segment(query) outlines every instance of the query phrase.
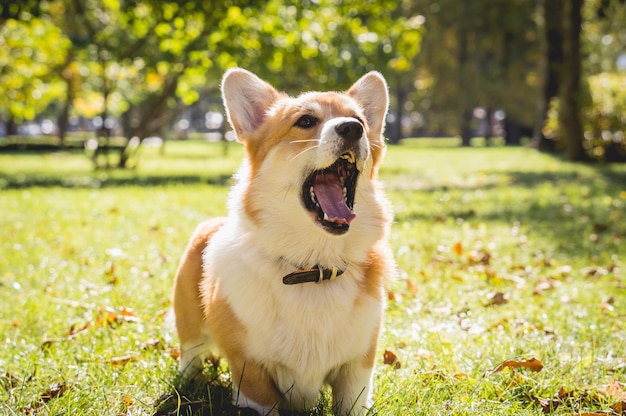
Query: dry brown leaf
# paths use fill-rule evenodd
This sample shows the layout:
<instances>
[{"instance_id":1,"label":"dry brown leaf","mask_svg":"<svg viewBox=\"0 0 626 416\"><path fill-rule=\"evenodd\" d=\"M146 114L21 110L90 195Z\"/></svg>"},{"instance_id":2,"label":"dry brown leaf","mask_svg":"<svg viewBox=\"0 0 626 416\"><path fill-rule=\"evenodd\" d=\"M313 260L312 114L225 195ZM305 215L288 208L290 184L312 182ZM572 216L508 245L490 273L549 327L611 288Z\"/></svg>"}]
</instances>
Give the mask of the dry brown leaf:
<instances>
[{"instance_id":1,"label":"dry brown leaf","mask_svg":"<svg viewBox=\"0 0 626 416\"><path fill-rule=\"evenodd\" d=\"M554 279L551 278L547 279L542 279L538 281L537 282L533 291L533 295L542 295L544 291L545 292L551 290L555 288L557 281Z\"/></svg>"},{"instance_id":2,"label":"dry brown leaf","mask_svg":"<svg viewBox=\"0 0 626 416\"><path fill-rule=\"evenodd\" d=\"M113 365L115 367L120 367L125 365L130 362L134 361L138 358L136 356L132 354L128 354L128 355L118 357L114 357L110 359L105 361L105 363Z\"/></svg>"},{"instance_id":3,"label":"dry brown leaf","mask_svg":"<svg viewBox=\"0 0 626 416\"><path fill-rule=\"evenodd\" d=\"M125 396L124 396L120 405L121 411L122 413L117 413L121 416L123 414L128 414L129 409L133 406L134 402L134 401L131 397Z\"/></svg>"},{"instance_id":4,"label":"dry brown leaf","mask_svg":"<svg viewBox=\"0 0 626 416\"><path fill-rule=\"evenodd\" d=\"M509 297L508 295L501 292L491 292L487 297L488 301L486 305L485 304L486 307L491 306L499 306L508 303Z\"/></svg>"},{"instance_id":5,"label":"dry brown leaf","mask_svg":"<svg viewBox=\"0 0 626 416\"><path fill-rule=\"evenodd\" d=\"M60 342L61 340L59 339L47 338L45 338L41 345L41 349L44 350L50 348L55 344Z\"/></svg>"},{"instance_id":6,"label":"dry brown leaf","mask_svg":"<svg viewBox=\"0 0 626 416\"><path fill-rule=\"evenodd\" d=\"M600 311L603 312L611 312L615 309L613 305L615 301L613 297L611 296L610 296L603 298L600 307Z\"/></svg>"},{"instance_id":7,"label":"dry brown leaf","mask_svg":"<svg viewBox=\"0 0 626 416\"><path fill-rule=\"evenodd\" d=\"M626 384L621 384L618 380L614 378L609 384L601 387L596 390L606 397L611 400L618 401L626 401Z\"/></svg>"},{"instance_id":8,"label":"dry brown leaf","mask_svg":"<svg viewBox=\"0 0 626 416\"><path fill-rule=\"evenodd\" d=\"M409 279L407 279L406 282L408 291L413 295L418 295L416 294L420 291L419 290L418 286Z\"/></svg>"},{"instance_id":9,"label":"dry brown leaf","mask_svg":"<svg viewBox=\"0 0 626 416\"><path fill-rule=\"evenodd\" d=\"M118 322L118 314L113 308L109 307L100 307L97 317L95 321L96 327L100 328L101 327L111 327Z\"/></svg>"},{"instance_id":10,"label":"dry brown leaf","mask_svg":"<svg viewBox=\"0 0 626 416\"><path fill-rule=\"evenodd\" d=\"M542 412L548 414L552 413L555 410L562 404L563 404L565 400L573 395L562 387L560 387L558 392L554 394L553 398L540 398L536 400L542 408Z\"/></svg>"},{"instance_id":11,"label":"dry brown leaf","mask_svg":"<svg viewBox=\"0 0 626 416\"><path fill-rule=\"evenodd\" d=\"M67 385L63 382L58 382L60 383L55 383L50 386L49 390L48 390L40 395L40 401L47 402L54 398L59 397L67 390Z\"/></svg>"},{"instance_id":12,"label":"dry brown leaf","mask_svg":"<svg viewBox=\"0 0 626 416\"><path fill-rule=\"evenodd\" d=\"M164 349L164 344L162 339L156 338L152 338L144 343L142 346L143 351L144 350L160 350Z\"/></svg>"},{"instance_id":13,"label":"dry brown leaf","mask_svg":"<svg viewBox=\"0 0 626 416\"><path fill-rule=\"evenodd\" d=\"M396 354L389 350L385 350L383 354L383 362L385 365L389 365L394 366L395 370L401 368L401 364L398 360Z\"/></svg>"},{"instance_id":14,"label":"dry brown leaf","mask_svg":"<svg viewBox=\"0 0 626 416\"><path fill-rule=\"evenodd\" d=\"M8 390L16 387L23 383L22 382L22 381L8 372L6 372L2 375L0 375L0 384Z\"/></svg>"},{"instance_id":15,"label":"dry brown leaf","mask_svg":"<svg viewBox=\"0 0 626 416\"><path fill-rule=\"evenodd\" d=\"M540 360L533 357L527 360L507 360L503 362L491 370L486 371L483 376L487 376L502 371L506 368L512 369L513 370L521 368L524 368L534 372L538 372L543 369L543 365Z\"/></svg>"},{"instance_id":16,"label":"dry brown leaf","mask_svg":"<svg viewBox=\"0 0 626 416\"><path fill-rule=\"evenodd\" d=\"M621 401L619 402L614 403L611 405L611 409L615 412L621 415L622 414L626 414L626 401Z\"/></svg>"},{"instance_id":17,"label":"dry brown leaf","mask_svg":"<svg viewBox=\"0 0 626 416\"><path fill-rule=\"evenodd\" d=\"M469 260L471 264L475 264L488 265L490 264L491 254L484 250L474 250L467 254Z\"/></svg>"},{"instance_id":18,"label":"dry brown leaf","mask_svg":"<svg viewBox=\"0 0 626 416\"><path fill-rule=\"evenodd\" d=\"M76 326L76 324L72 324L69 330L66 335L67 338L72 338L80 333L84 332L85 331L89 328L91 324L88 322L81 326Z\"/></svg>"},{"instance_id":19,"label":"dry brown leaf","mask_svg":"<svg viewBox=\"0 0 626 416\"><path fill-rule=\"evenodd\" d=\"M177 348L169 348L168 351L169 354L171 358L172 358L175 360L179 360L180 356L180 350Z\"/></svg>"}]
</instances>

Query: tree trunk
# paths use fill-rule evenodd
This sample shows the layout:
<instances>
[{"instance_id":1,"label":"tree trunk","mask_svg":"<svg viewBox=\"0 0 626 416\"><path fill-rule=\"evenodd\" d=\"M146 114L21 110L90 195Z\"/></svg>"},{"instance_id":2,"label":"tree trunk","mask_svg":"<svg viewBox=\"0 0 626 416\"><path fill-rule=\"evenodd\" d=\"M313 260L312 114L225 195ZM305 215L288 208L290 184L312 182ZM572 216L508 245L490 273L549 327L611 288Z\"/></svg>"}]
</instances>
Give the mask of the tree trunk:
<instances>
[{"instance_id":1,"label":"tree trunk","mask_svg":"<svg viewBox=\"0 0 626 416\"><path fill-rule=\"evenodd\" d=\"M7 136L16 135L18 134L18 125L15 121L15 119L11 116L9 116L9 118L6 124L6 132Z\"/></svg>"},{"instance_id":2,"label":"tree trunk","mask_svg":"<svg viewBox=\"0 0 626 416\"><path fill-rule=\"evenodd\" d=\"M471 146L472 133L471 132L471 123L473 112L471 109L467 109L462 112L461 124L460 128L461 134L461 146L466 147Z\"/></svg>"},{"instance_id":3,"label":"tree trunk","mask_svg":"<svg viewBox=\"0 0 626 416\"><path fill-rule=\"evenodd\" d=\"M69 124L70 112L75 96L75 92L72 80L68 78L66 81L67 85L67 89L66 100L64 104L61 112L57 120L58 128L59 145L62 149L65 145L65 140L67 132L69 128Z\"/></svg>"},{"instance_id":4,"label":"tree trunk","mask_svg":"<svg viewBox=\"0 0 626 416\"><path fill-rule=\"evenodd\" d=\"M581 101L582 97L580 80L581 74L580 39L582 19L581 12L583 0L566 0L565 4L563 24L564 33L563 44L564 59L559 92L559 105L558 128L559 140L563 143L567 157L573 161L579 161L589 159L583 145L584 138L581 117Z\"/></svg>"},{"instance_id":5,"label":"tree trunk","mask_svg":"<svg viewBox=\"0 0 626 416\"><path fill-rule=\"evenodd\" d=\"M484 131L485 146L490 146L496 143L492 143L492 137L494 129L493 128L493 120L494 112L492 108L487 108L485 112L485 117L483 121L482 120Z\"/></svg>"},{"instance_id":6,"label":"tree trunk","mask_svg":"<svg viewBox=\"0 0 626 416\"><path fill-rule=\"evenodd\" d=\"M541 0L540 5L543 20L539 22L539 31L541 35L541 43L542 55L540 65L540 75L542 87L541 94L538 98L535 122L530 146L545 151L554 149L553 142L544 136L542 130L547 117L550 101L558 95L559 87L559 76L563 61L563 30L564 0Z\"/></svg>"},{"instance_id":7,"label":"tree trunk","mask_svg":"<svg viewBox=\"0 0 626 416\"><path fill-rule=\"evenodd\" d=\"M468 30L466 22L460 20L458 32L458 66L459 100L461 104L460 121L459 125L460 129L461 145L465 147L470 146L472 137L471 130L471 122L473 114L473 109L471 103L469 84L471 83L469 72L467 67L469 58L468 43ZM459 6L462 8L462 14L467 11L467 2L461 2Z\"/></svg>"},{"instance_id":8,"label":"tree trunk","mask_svg":"<svg viewBox=\"0 0 626 416\"><path fill-rule=\"evenodd\" d=\"M520 124L514 120L507 118L505 121L505 128L504 126L505 135L504 139L507 146L518 146L521 142L522 133Z\"/></svg>"},{"instance_id":9,"label":"tree trunk","mask_svg":"<svg viewBox=\"0 0 626 416\"><path fill-rule=\"evenodd\" d=\"M407 95L402 78L401 76L397 75L396 78L397 83L395 88L396 94L396 117L394 121L394 125L392 129L390 129L389 142L391 144L398 144L403 137L402 127L403 109L404 104Z\"/></svg>"}]
</instances>

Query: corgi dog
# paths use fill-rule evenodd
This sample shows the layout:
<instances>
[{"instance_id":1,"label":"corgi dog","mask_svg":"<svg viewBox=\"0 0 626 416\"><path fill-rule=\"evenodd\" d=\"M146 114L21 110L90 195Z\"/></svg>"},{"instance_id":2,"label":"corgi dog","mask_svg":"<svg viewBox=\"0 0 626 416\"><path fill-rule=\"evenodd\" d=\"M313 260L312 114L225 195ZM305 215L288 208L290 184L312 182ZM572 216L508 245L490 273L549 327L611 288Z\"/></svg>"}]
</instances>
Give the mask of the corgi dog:
<instances>
[{"instance_id":1,"label":"corgi dog","mask_svg":"<svg viewBox=\"0 0 626 416\"><path fill-rule=\"evenodd\" d=\"M376 178L385 150L383 132L388 104L387 83L378 72L367 73L344 92L307 92L295 97L286 95L247 70L236 68L225 72L221 86L228 120L246 153L229 196L228 215L199 224L180 262L175 281L173 305L181 348L180 367L184 377L193 378L201 372L204 359L227 359L233 385L233 403L240 408L251 408L263 415L279 415L279 409L306 410L316 405L322 387L330 384L335 415L364 415L371 404L372 376L386 295L383 282L396 269L387 240L392 217L391 208Z\"/></svg>"}]
</instances>

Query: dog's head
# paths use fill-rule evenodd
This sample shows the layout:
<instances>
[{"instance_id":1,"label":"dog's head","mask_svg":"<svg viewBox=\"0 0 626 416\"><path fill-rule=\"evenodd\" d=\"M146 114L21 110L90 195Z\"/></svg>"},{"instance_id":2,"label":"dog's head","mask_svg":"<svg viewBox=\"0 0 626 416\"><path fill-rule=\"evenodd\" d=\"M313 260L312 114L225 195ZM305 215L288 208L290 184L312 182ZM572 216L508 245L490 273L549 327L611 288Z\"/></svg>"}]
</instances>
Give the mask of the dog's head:
<instances>
[{"instance_id":1,"label":"dog's head","mask_svg":"<svg viewBox=\"0 0 626 416\"><path fill-rule=\"evenodd\" d=\"M345 93L327 92L308 92L296 97L290 97L278 91L255 75L243 69L232 69L225 74L222 85L223 97L229 121L239 141L245 144L248 162L248 179L250 184L258 180L264 184L248 189L243 199L245 212L254 221L261 221L274 209L274 215L284 215L277 205L291 205L289 216L293 214L294 198L302 213L306 213L316 225L330 234L339 235L346 233L355 217L355 201L360 181L373 181L384 152L384 141L382 134L388 103L387 86L383 77L377 72L370 72L358 80ZM283 202L269 202L267 194L280 193ZM266 195L254 194L261 186Z\"/></svg>"}]
</instances>

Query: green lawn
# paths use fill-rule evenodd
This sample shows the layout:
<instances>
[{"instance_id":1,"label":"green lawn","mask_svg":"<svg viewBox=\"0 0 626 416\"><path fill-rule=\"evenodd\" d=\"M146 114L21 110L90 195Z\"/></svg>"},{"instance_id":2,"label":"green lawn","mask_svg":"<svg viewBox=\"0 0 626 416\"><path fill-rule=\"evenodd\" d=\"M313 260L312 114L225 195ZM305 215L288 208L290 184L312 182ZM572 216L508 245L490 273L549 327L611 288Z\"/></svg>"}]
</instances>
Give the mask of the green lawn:
<instances>
[{"instance_id":1,"label":"green lawn","mask_svg":"<svg viewBox=\"0 0 626 416\"><path fill-rule=\"evenodd\" d=\"M425 140L413 140L389 149L381 175L397 213L391 238L401 273L388 284L389 304L377 362L374 415L466 415L626 414L626 240L626 165L592 166L571 164L528 149L499 147L463 149ZM93 172L85 155L70 153L0 155L0 414L65 415L100 415L187 414L192 408L207 415L231 414L224 391L229 382L223 368L206 370L212 382L194 388L176 389L177 339L166 323L173 277L179 258L197 222L224 213L230 177L243 153L235 143L224 158L220 144L168 143L163 151L146 147L136 171ZM325 414L329 404L325 395L314 414ZM503 371L492 371L506 361Z\"/></svg>"}]
</instances>

